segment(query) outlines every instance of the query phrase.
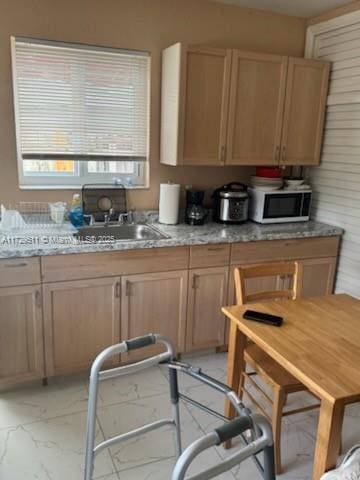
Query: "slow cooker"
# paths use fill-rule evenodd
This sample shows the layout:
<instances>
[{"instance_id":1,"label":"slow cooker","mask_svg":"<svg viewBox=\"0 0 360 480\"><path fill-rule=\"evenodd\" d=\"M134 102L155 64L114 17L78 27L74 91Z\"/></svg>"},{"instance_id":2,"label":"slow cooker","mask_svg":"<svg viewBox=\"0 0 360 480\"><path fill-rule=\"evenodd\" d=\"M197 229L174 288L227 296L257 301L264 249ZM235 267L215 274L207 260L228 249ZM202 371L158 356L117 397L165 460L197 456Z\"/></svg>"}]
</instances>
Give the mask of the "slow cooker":
<instances>
[{"instance_id":1,"label":"slow cooker","mask_svg":"<svg viewBox=\"0 0 360 480\"><path fill-rule=\"evenodd\" d=\"M227 224L238 224L247 220L248 218L249 196L247 192L247 186L241 183L235 182L230 183L222 186L214 191L212 197L214 201L214 221Z\"/></svg>"}]
</instances>

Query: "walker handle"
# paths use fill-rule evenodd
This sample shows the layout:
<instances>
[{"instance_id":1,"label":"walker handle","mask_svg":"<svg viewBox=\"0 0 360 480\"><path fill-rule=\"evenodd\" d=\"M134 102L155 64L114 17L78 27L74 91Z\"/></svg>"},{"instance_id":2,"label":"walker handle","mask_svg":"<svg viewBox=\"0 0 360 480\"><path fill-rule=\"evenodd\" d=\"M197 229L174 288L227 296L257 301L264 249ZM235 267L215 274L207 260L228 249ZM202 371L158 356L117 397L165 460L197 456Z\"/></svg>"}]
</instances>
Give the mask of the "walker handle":
<instances>
[{"instance_id":1,"label":"walker handle","mask_svg":"<svg viewBox=\"0 0 360 480\"><path fill-rule=\"evenodd\" d=\"M231 421L215 429L215 431L218 435L219 439L218 445L235 437L239 435L245 431L253 428L253 422L250 416L245 416L243 417L238 417Z\"/></svg>"},{"instance_id":2,"label":"walker handle","mask_svg":"<svg viewBox=\"0 0 360 480\"><path fill-rule=\"evenodd\" d=\"M155 344L157 340L155 336L156 335L150 334L148 335L141 336L125 341L125 342L127 346L127 350L130 351L147 347L148 346Z\"/></svg>"},{"instance_id":3,"label":"walker handle","mask_svg":"<svg viewBox=\"0 0 360 480\"><path fill-rule=\"evenodd\" d=\"M262 471L264 480L275 480L273 442L271 426L264 416L257 414L252 414L249 418L245 417L238 417L227 424L201 437L188 446L176 462L171 478L172 480L200 480L214 478L238 465L249 457L256 455L262 451L264 452L264 468ZM186 476L188 469L197 456L206 450L221 444L222 442L230 439L250 428L254 428L255 425L259 427L260 436L239 449L216 465L207 467L207 469L189 476Z\"/></svg>"}]
</instances>

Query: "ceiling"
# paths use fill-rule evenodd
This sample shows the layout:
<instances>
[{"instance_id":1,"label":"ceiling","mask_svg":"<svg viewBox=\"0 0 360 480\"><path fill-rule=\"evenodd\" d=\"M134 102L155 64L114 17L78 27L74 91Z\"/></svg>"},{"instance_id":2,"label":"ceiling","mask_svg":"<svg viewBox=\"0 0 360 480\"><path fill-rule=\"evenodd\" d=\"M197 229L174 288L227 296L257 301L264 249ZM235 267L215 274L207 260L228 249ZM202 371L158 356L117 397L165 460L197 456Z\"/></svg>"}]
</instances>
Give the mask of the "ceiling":
<instances>
[{"instance_id":1,"label":"ceiling","mask_svg":"<svg viewBox=\"0 0 360 480\"><path fill-rule=\"evenodd\" d=\"M241 7L245 7L270 11L300 17L312 17L336 7L350 3L351 3L351 0L214 0L222 3L233 4Z\"/></svg>"}]
</instances>

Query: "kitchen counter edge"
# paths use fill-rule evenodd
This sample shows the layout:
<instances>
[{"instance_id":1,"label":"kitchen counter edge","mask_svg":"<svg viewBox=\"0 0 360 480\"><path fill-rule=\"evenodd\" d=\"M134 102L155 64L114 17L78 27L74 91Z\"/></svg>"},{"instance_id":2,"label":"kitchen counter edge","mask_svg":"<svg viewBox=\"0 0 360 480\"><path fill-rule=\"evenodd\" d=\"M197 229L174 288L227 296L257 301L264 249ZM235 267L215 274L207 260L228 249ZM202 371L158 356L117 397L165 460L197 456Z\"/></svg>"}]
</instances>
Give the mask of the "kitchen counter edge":
<instances>
[{"instance_id":1,"label":"kitchen counter edge","mask_svg":"<svg viewBox=\"0 0 360 480\"><path fill-rule=\"evenodd\" d=\"M36 237L25 237L16 241L5 237L0 238L0 259L32 257L112 251L135 250L154 248L218 244L281 240L287 240L334 236L341 236L343 232L342 228L315 221L310 221L305 223L296 223L261 225L250 222L239 225L225 225L211 223L198 227L193 227L185 224L173 225L164 225L157 223L152 224L158 229L170 237L156 240L128 241L115 241L107 243L88 243L76 241L72 236L61 236L57 238L49 237L47 241L45 231L40 243Z\"/></svg>"}]
</instances>

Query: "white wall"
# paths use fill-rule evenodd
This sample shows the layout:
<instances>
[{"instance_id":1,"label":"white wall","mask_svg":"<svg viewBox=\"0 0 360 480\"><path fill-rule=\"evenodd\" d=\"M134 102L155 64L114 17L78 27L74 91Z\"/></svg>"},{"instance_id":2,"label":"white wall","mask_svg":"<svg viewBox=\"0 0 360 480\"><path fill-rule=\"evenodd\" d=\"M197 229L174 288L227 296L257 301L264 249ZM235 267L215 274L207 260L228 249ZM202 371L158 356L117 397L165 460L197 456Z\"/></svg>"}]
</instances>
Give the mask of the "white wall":
<instances>
[{"instance_id":1,"label":"white wall","mask_svg":"<svg viewBox=\"0 0 360 480\"><path fill-rule=\"evenodd\" d=\"M314 192L313 212L315 219L342 227L345 231L342 244L336 287L336 292L345 292L360 297L360 10L312 26L308 28L306 47L306 56L332 61L327 111L321 165L310 169L310 176Z\"/></svg>"}]
</instances>

